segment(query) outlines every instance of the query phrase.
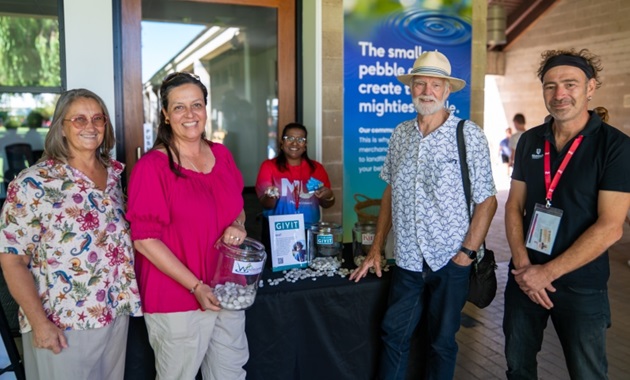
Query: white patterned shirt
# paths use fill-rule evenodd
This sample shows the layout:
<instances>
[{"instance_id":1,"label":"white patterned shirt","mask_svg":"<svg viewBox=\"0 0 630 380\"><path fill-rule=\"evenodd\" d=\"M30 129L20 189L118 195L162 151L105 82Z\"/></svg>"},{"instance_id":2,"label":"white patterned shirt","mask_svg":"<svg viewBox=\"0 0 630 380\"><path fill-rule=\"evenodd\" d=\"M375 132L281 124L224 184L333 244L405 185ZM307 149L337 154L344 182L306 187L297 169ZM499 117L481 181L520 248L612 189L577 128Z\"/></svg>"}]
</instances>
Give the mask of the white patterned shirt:
<instances>
[{"instance_id":1,"label":"white patterned shirt","mask_svg":"<svg viewBox=\"0 0 630 380\"><path fill-rule=\"evenodd\" d=\"M30 256L29 268L44 310L49 320L63 330L85 330L109 326L117 316L130 315L135 316L142 315L139 292L134 269L134 254L128 223L124 217L124 200L120 179L125 165L112 159L109 167L106 188L102 191L83 173L67 164L52 160L43 161L22 171L9 185L0 218L0 254L13 254ZM19 314L20 331L24 333L31 331L31 325L20 307Z\"/></svg>"},{"instance_id":2,"label":"white patterned shirt","mask_svg":"<svg viewBox=\"0 0 630 380\"><path fill-rule=\"evenodd\" d=\"M421 134L416 119L403 122L396 127L390 139L388 152L380 177L392 186L392 220L395 239L396 266L421 273L424 259L434 272L440 269L457 253L469 228L469 220L463 188L456 134L457 125L460 119L451 114L445 123L425 137ZM471 198L473 204L478 204L496 194L487 140L482 130L470 120L465 122L464 133L471 186Z\"/></svg>"}]
</instances>

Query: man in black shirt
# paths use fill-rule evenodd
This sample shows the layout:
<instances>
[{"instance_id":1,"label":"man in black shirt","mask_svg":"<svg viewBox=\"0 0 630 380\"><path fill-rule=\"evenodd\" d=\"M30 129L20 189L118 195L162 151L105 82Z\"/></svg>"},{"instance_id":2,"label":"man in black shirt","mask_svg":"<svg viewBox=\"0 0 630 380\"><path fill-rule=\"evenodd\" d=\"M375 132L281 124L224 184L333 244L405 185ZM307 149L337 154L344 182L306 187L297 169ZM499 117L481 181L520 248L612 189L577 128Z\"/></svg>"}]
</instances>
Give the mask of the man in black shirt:
<instances>
[{"instance_id":1,"label":"man in black shirt","mask_svg":"<svg viewBox=\"0 0 630 380\"><path fill-rule=\"evenodd\" d=\"M541 80L545 104L552 118L547 122L524 133L517 147L510 191L505 211L506 232L512 255L505 297L504 329L508 379L538 379L536 356L540 350L547 321L551 317L563 348L571 379L607 379L606 330L610 325L610 310L607 292L609 273L608 248L622 236L624 221L630 202L630 137L605 123L595 114L588 111L588 104L600 84L598 75L601 70L600 60L588 50L544 51L538 75Z\"/></svg>"}]
</instances>

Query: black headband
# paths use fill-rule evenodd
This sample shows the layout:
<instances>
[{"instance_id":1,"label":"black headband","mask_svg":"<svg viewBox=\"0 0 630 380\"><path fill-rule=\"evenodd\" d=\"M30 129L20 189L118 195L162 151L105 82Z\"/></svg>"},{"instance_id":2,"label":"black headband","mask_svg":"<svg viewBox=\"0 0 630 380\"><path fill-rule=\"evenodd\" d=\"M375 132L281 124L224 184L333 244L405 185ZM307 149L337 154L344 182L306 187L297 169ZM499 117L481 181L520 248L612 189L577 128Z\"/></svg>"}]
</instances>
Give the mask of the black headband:
<instances>
[{"instance_id":1,"label":"black headband","mask_svg":"<svg viewBox=\"0 0 630 380\"><path fill-rule=\"evenodd\" d=\"M541 72L540 78L542 83L545 74L549 70L554 67L563 65L576 67L582 70L585 74L588 80L594 77L594 70L592 66L583 58L578 56L568 55L558 55L548 59L543 68Z\"/></svg>"}]
</instances>

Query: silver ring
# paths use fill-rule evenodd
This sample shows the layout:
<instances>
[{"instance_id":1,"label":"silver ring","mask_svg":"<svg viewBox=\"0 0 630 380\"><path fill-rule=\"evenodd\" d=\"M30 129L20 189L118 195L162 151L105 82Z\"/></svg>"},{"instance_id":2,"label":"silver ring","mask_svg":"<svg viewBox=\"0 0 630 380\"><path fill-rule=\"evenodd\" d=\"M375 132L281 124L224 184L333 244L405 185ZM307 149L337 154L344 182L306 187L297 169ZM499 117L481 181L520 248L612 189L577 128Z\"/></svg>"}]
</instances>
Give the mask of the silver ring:
<instances>
[{"instance_id":1,"label":"silver ring","mask_svg":"<svg viewBox=\"0 0 630 380\"><path fill-rule=\"evenodd\" d=\"M232 239L236 239L236 237L231 235L230 236L229 238Z\"/></svg>"}]
</instances>

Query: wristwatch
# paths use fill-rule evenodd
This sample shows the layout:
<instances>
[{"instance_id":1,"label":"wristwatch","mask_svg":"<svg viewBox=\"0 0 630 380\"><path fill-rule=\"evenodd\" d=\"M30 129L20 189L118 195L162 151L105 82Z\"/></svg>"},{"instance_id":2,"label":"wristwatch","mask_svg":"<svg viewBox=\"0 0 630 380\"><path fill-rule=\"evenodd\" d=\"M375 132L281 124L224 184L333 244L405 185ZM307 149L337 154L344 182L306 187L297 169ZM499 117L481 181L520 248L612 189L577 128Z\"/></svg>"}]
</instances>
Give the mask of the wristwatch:
<instances>
[{"instance_id":1,"label":"wristwatch","mask_svg":"<svg viewBox=\"0 0 630 380\"><path fill-rule=\"evenodd\" d=\"M473 250L471 250L463 246L461 246L459 250L460 251L466 254L469 258L473 260L476 259L477 255L477 252Z\"/></svg>"}]
</instances>

